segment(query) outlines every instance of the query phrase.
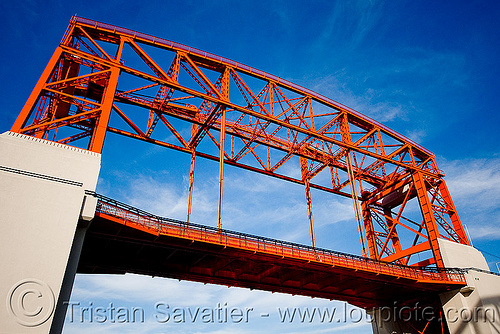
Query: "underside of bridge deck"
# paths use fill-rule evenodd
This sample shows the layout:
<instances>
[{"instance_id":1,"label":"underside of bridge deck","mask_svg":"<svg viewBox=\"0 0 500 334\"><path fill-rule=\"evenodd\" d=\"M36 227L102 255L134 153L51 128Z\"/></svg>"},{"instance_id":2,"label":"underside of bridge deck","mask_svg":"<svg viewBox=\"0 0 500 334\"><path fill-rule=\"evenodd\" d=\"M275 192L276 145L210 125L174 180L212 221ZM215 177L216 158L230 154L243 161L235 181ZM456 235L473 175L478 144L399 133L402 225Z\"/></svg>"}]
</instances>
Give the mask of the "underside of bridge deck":
<instances>
[{"instance_id":1,"label":"underside of bridge deck","mask_svg":"<svg viewBox=\"0 0 500 334\"><path fill-rule=\"evenodd\" d=\"M110 274L119 274L132 273L240 287L346 301L350 303L367 309L387 305L394 305L395 300L402 304L428 300L432 302L439 292L450 290L457 287L449 284L426 283L404 278L398 278L380 274L376 275L361 271L283 256L279 256L168 236L160 234L156 235L100 217L96 217L87 232L79 264L78 272L83 273Z\"/></svg>"}]
</instances>

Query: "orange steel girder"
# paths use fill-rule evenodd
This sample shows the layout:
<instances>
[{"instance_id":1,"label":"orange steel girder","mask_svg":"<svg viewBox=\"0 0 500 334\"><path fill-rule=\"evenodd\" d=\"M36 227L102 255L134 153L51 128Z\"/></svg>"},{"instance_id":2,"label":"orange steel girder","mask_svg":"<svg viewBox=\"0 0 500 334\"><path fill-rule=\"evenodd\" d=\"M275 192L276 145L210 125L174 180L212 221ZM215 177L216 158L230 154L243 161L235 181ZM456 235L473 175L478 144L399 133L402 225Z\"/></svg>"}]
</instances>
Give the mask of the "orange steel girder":
<instances>
[{"instance_id":1,"label":"orange steel girder","mask_svg":"<svg viewBox=\"0 0 500 334\"><path fill-rule=\"evenodd\" d=\"M259 289L269 291L343 300L365 308L386 306L395 307L398 301L405 305L426 305L430 299L435 301L440 292L454 290L467 284L462 272L455 270L430 270L366 259L361 257L277 240L159 217L100 195L92 194L99 199L96 211L96 218L90 226L83 246L78 271L85 273L136 273L191 280L200 282Z\"/></svg>"},{"instance_id":2,"label":"orange steel girder","mask_svg":"<svg viewBox=\"0 0 500 334\"><path fill-rule=\"evenodd\" d=\"M102 152L106 133L110 132L188 153L192 158L188 207L188 222L190 214L195 155L219 162L219 211L218 226L221 227L223 166L227 164L304 185L309 213L311 240L314 245L310 189L318 189L353 199L355 206L361 205L362 211L356 210L361 242L365 242L371 258L421 266L432 265L443 267L437 240L441 238L464 244L470 244L444 181L444 173L437 168L434 155L426 149L379 123L337 102L280 78L224 58L163 39L83 18L73 17L65 34L12 127L11 131L77 146L96 152ZM409 203L418 203L422 216L414 218L407 208ZM301 171L301 178L294 173L299 167Z\"/></svg>"}]
</instances>

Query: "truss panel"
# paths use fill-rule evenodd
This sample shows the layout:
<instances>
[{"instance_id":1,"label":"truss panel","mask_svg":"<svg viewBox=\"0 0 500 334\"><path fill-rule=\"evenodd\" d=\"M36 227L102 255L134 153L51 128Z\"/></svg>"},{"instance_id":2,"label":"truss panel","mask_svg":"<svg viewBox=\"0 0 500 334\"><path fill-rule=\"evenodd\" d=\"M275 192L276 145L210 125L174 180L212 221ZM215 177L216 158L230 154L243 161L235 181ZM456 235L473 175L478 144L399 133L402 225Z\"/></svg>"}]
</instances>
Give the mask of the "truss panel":
<instances>
[{"instance_id":1,"label":"truss panel","mask_svg":"<svg viewBox=\"0 0 500 334\"><path fill-rule=\"evenodd\" d=\"M222 165L227 164L304 185L306 189L312 240L314 245L314 233L309 189L314 188L353 199L354 206L361 204L362 210L356 210L361 240L371 258L408 265L442 267L437 238L443 238L463 244L469 243L444 180L444 173L437 168L434 155L426 149L385 126L333 100L280 78L231 60L163 39L83 18L73 17L67 31L10 131L76 146L101 153L106 134L110 132L181 151L220 162L220 202L222 198ZM417 216L407 209L412 202L417 202L420 210ZM301 170L300 176L289 174L288 170ZM314 179L319 173L326 182Z\"/></svg>"}]
</instances>

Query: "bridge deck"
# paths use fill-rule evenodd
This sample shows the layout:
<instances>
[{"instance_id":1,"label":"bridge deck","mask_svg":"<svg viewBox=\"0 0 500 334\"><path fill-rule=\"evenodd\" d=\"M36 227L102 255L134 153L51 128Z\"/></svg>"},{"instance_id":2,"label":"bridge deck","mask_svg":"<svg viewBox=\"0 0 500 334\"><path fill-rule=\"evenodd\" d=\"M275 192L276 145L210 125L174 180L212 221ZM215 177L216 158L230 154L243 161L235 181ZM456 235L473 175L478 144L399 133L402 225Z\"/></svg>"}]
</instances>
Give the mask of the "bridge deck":
<instances>
[{"instance_id":1,"label":"bridge deck","mask_svg":"<svg viewBox=\"0 0 500 334\"><path fill-rule=\"evenodd\" d=\"M251 288L325 298L343 300L362 307L372 307L384 305L395 300L419 299L466 285L462 273L450 271L437 272L365 259L357 256L266 238L159 217L104 197L100 197L95 218L90 227L85 240L78 272L91 273L123 273L130 272L210 283Z\"/></svg>"}]
</instances>

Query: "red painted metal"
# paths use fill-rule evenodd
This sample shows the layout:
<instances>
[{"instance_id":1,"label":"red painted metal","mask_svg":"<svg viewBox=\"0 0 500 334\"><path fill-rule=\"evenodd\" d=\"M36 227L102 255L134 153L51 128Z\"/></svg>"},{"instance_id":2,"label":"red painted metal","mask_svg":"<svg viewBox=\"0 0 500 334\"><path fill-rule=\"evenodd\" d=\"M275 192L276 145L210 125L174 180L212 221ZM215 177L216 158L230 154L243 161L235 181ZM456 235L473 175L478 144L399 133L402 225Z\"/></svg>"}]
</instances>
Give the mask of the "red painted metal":
<instances>
[{"instance_id":1,"label":"red painted metal","mask_svg":"<svg viewBox=\"0 0 500 334\"><path fill-rule=\"evenodd\" d=\"M459 285L465 284L465 278L461 273L428 271L421 269L394 265L384 262L368 261L364 258L323 250L319 250L312 247L303 247L290 243L225 231L214 230L207 226L182 224L182 222L170 222L151 215L137 213L112 204L101 199L98 203L96 214L99 217L141 230L156 235L164 235L199 242L215 244L225 247L239 248L247 251L258 252L306 261L368 272L374 276L384 274L396 279L404 278L414 280L419 283L427 283Z\"/></svg>"},{"instance_id":2,"label":"red painted metal","mask_svg":"<svg viewBox=\"0 0 500 334\"><path fill-rule=\"evenodd\" d=\"M387 305L394 306L393 300L418 301L422 304L433 300L438 293L462 287L466 284L463 274L458 271L421 269L372 260L357 256L256 236L205 226L158 217L107 198L100 196L96 212L96 217L89 230L83 248L79 266L79 273L138 273L219 284L333 299L341 299L367 309Z\"/></svg>"},{"instance_id":3,"label":"red painted metal","mask_svg":"<svg viewBox=\"0 0 500 334\"><path fill-rule=\"evenodd\" d=\"M437 168L434 155L428 150L381 124L337 102L285 80L231 60L163 39L83 18L73 17L62 41L53 55L11 130L16 132L77 146L97 152L102 152L106 133L110 132L181 151L191 155L211 159L220 163L219 217L217 226L222 227L222 194L223 166L227 164L304 185L309 213L311 239L314 244L310 187L353 199L363 252L372 259L383 260L406 265L444 267L438 244L439 237L468 246L469 242L444 180L444 173ZM410 205L417 205L421 212L416 216ZM190 183L195 175L192 167ZM301 178L295 172L300 168ZM189 199L188 218L191 209Z\"/></svg>"}]
</instances>

